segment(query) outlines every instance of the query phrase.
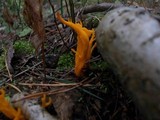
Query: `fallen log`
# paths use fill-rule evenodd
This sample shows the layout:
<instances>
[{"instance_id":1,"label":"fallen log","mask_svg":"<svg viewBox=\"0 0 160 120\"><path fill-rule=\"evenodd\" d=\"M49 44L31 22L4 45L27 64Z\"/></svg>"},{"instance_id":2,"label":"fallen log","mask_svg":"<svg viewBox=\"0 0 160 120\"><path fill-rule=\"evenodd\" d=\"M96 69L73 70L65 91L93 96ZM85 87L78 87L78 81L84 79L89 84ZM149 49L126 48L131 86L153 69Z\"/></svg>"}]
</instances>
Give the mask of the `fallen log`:
<instances>
[{"instance_id":1,"label":"fallen log","mask_svg":"<svg viewBox=\"0 0 160 120\"><path fill-rule=\"evenodd\" d=\"M113 63L117 66L117 70L121 73L122 77L121 82L132 94L141 111L143 111L147 119L160 120L160 62L160 23L148 13L144 9L134 8L123 7L111 11L106 14L101 21L96 31L96 35L97 45L100 52L105 60L105 61Z\"/></svg>"}]
</instances>

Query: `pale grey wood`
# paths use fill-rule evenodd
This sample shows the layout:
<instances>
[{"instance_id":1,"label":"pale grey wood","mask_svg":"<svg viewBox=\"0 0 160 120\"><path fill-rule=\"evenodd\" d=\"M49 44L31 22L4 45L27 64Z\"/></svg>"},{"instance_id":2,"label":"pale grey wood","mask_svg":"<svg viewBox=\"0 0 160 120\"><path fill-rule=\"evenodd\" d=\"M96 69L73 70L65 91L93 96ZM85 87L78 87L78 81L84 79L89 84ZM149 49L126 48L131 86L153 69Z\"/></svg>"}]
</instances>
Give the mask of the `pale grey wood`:
<instances>
[{"instance_id":1,"label":"pale grey wood","mask_svg":"<svg viewBox=\"0 0 160 120\"><path fill-rule=\"evenodd\" d=\"M111 11L107 14L104 17L96 30L96 37L98 48L102 55L105 60L113 63L117 65L117 68L121 74L122 73L123 78L121 81L124 86L133 94L133 98L135 98L142 111L146 114L145 116L150 119L156 120L160 120L160 23L155 19L151 17L152 16L143 9L139 9L123 7L124 8L119 8Z\"/></svg>"}]
</instances>

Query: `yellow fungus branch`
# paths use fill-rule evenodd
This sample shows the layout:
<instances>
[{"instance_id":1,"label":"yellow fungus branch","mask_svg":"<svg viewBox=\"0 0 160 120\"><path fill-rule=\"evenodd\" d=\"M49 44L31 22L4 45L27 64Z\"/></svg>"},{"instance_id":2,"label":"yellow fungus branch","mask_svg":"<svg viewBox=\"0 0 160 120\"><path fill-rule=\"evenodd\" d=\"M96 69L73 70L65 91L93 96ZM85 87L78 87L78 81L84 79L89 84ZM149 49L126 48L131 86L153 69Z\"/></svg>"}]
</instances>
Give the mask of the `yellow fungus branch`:
<instances>
[{"instance_id":1,"label":"yellow fungus branch","mask_svg":"<svg viewBox=\"0 0 160 120\"><path fill-rule=\"evenodd\" d=\"M72 49L72 50L75 54L75 73L77 77L78 75L78 77L82 75L82 69L86 67L86 63L88 62L91 57L92 52L95 47L96 47L96 43L95 42L93 46L93 42L95 41L95 33L94 29L90 30L89 30L86 28L82 26L82 22L78 23L73 23L70 21L65 21L58 12L56 15L58 20L59 20L64 24L65 24L73 29L77 34L77 49L75 50Z\"/></svg>"},{"instance_id":2,"label":"yellow fungus branch","mask_svg":"<svg viewBox=\"0 0 160 120\"><path fill-rule=\"evenodd\" d=\"M42 99L41 97L42 107L46 108L45 107L49 106L52 102L51 98L49 97L47 101L46 94L43 94L43 95Z\"/></svg>"},{"instance_id":3,"label":"yellow fungus branch","mask_svg":"<svg viewBox=\"0 0 160 120\"><path fill-rule=\"evenodd\" d=\"M6 116L11 119L18 120L24 120L24 118L22 114L21 115L21 111L19 108L18 111L15 110L5 98L5 91L2 89L0 89L0 112L1 112Z\"/></svg>"}]
</instances>

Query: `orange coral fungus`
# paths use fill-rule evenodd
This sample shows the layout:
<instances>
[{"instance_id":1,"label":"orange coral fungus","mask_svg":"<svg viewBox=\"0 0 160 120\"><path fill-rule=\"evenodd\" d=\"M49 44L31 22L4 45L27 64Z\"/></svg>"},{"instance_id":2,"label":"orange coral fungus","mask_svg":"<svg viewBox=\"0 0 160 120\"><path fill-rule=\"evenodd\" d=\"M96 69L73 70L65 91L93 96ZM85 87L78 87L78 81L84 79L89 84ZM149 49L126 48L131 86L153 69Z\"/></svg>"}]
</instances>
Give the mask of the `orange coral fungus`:
<instances>
[{"instance_id":1,"label":"orange coral fungus","mask_svg":"<svg viewBox=\"0 0 160 120\"><path fill-rule=\"evenodd\" d=\"M46 108L45 107L49 106L52 102L51 98L49 97L47 102L46 94L45 93L41 99L42 105L42 107Z\"/></svg>"},{"instance_id":2,"label":"orange coral fungus","mask_svg":"<svg viewBox=\"0 0 160 120\"><path fill-rule=\"evenodd\" d=\"M95 39L95 33L94 29L90 30L86 29L88 28L83 27L81 22L79 23L75 23L75 24L70 21L66 21L61 17L59 13L56 14L58 19L64 24L65 24L73 29L77 34L77 48L75 52L75 50L71 50L75 53L75 72L76 76L81 76L82 74L82 69L86 67L86 64L89 60L91 56L93 50L96 46L96 42L93 46L93 43Z\"/></svg>"},{"instance_id":3,"label":"orange coral fungus","mask_svg":"<svg viewBox=\"0 0 160 120\"><path fill-rule=\"evenodd\" d=\"M21 115L21 111L19 108L18 111L15 110L5 98L5 91L2 89L0 89L0 112L1 112L9 118L15 120L24 120L24 118L22 114Z\"/></svg>"}]
</instances>

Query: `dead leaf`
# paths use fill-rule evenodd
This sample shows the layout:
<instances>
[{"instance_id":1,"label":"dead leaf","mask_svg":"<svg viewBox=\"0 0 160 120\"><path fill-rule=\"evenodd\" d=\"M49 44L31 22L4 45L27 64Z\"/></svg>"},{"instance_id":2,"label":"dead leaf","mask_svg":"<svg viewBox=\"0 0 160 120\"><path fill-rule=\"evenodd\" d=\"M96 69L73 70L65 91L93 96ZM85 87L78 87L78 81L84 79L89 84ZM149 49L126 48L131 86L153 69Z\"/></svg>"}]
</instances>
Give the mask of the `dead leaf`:
<instances>
[{"instance_id":1,"label":"dead leaf","mask_svg":"<svg viewBox=\"0 0 160 120\"><path fill-rule=\"evenodd\" d=\"M14 20L9 10L6 5L4 5L4 9L2 10L3 16L3 17L5 21L9 26L9 27L13 28Z\"/></svg>"},{"instance_id":2,"label":"dead leaf","mask_svg":"<svg viewBox=\"0 0 160 120\"><path fill-rule=\"evenodd\" d=\"M23 14L25 22L29 25L27 26L30 26L38 36L39 40L38 38L38 42L33 42L34 45L36 50L37 51L45 40L45 31L43 21L42 12L42 8L43 0L25 0L24 3L25 3L24 6Z\"/></svg>"},{"instance_id":3,"label":"dead leaf","mask_svg":"<svg viewBox=\"0 0 160 120\"><path fill-rule=\"evenodd\" d=\"M8 67L8 69L10 72L11 73L15 72L14 71L13 68L11 64L11 61L13 57L14 52L13 43L12 41L8 47L8 49L6 53L6 63Z\"/></svg>"},{"instance_id":4,"label":"dead leaf","mask_svg":"<svg viewBox=\"0 0 160 120\"><path fill-rule=\"evenodd\" d=\"M11 74L14 73L14 70L11 64L12 59L14 55L13 41L18 37L13 33L9 33L11 34L7 34L9 35L5 37L5 49L4 47L5 51L5 60L6 66L10 79L12 78Z\"/></svg>"},{"instance_id":5,"label":"dead leaf","mask_svg":"<svg viewBox=\"0 0 160 120\"><path fill-rule=\"evenodd\" d=\"M73 107L75 106L74 100L71 94L66 93L62 93L57 95L52 97L52 98L56 112L57 112L59 119L60 120L71 120L72 118L73 111Z\"/></svg>"},{"instance_id":6,"label":"dead leaf","mask_svg":"<svg viewBox=\"0 0 160 120\"><path fill-rule=\"evenodd\" d=\"M35 49L38 49L36 51L38 54L40 51L41 50L37 48L40 48L41 47L42 41L40 41L38 35L36 34L32 36L31 37L30 39L32 44Z\"/></svg>"}]
</instances>

